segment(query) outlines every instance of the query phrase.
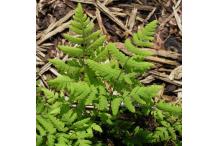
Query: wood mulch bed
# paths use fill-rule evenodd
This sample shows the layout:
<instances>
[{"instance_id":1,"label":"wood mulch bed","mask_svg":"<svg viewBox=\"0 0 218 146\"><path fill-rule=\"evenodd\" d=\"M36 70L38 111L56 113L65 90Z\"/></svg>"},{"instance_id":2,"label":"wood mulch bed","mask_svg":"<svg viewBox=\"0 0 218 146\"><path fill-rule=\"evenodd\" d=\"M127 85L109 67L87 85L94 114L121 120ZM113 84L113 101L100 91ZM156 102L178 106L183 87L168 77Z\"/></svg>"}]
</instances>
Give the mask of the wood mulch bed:
<instances>
[{"instance_id":1,"label":"wood mulch bed","mask_svg":"<svg viewBox=\"0 0 218 146\"><path fill-rule=\"evenodd\" d=\"M101 29L103 33L107 35L107 41L117 42L117 47L123 52L128 55L132 54L127 51L121 42L127 37L131 36L133 32L136 32L138 28L153 20L158 20L159 24L153 48L143 48L154 52L155 55L150 57L145 58L145 60L155 63L156 67L144 74L139 78L142 83L146 85L156 83L164 85L164 88L157 100L162 99L171 102L181 104L182 92L182 46L181 44L182 38L181 15L182 11L181 0L97 0L37 0L36 33L36 41L37 45L36 52L36 62L37 64L36 68L37 72L36 75L37 81L41 86L48 87L47 80L58 75L57 70L47 60L51 58L59 58L63 60L67 60L68 56L66 56L61 52L57 50L57 45L65 42L61 35L63 32L67 32L69 24L75 8L78 2L82 3L87 14L91 17L95 24L96 28Z\"/></svg>"}]
</instances>

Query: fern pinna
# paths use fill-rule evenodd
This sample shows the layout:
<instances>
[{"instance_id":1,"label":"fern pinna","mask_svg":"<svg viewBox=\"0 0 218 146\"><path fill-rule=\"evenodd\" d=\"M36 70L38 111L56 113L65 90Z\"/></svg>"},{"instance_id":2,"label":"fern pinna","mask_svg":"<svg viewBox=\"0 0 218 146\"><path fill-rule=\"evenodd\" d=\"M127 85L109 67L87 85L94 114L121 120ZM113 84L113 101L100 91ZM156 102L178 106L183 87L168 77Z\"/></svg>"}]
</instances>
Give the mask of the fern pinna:
<instances>
[{"instance_id":1,"label":"fern pinna","mask_svg":"<svg viewBox=\"0 0 218 146\"><path fill-rule=\"evenodd\" d=\"M101 31L94 31L94 24L84 12L81 5L78 4L69 28L75 35L63 34L63 37L69 42L68 45L59 45L58 48L70 57L66 62L59 59L53 59L49 60L57 69L61 75L54 79L49 81L49 86L54 91L43 88L39 88L40 95L37 101L37 145L56 145L60 146L71 145L78 145L85 146L103 143L98 140L93 134L93 130L100 133L105 131L101 127L118 128L117 121L122 113L127 112L138 114L140 112L145 115L152 115L155 117L162 115L163 118L166 113L175 113L176 117L180 114L180 108L165 103L155 103L153 99L162 87L159 85L144 86L137 80L137 76L153 67L152 63L143 61L145 57L152 55L151 52L140 49L140 47L151 47L157 25L157 21L152 21L133 35L133 37L125 40L125 47L134 54L130 57L119 51L115 44L106 42L106 36L102 35ZM124 137L139 137L138 134L145 136L141 143L156 143L170 140L179 141L175 132L178 128L172 128L170 123L163 119L156 122L162 123L165 122L162 126L157 128L154 132L135 126L133 122L130 127L125 130L133 135L121 135ZM128 145L134 145L135 140L127 139L123 138L122 143ZM87 110L86 105L91 105L93 109ZM165 134L172 133L172 137ZM136 110L136 104L139 108ZM139 132L134 132L134 130ZM113 134L117 135L111 131Z\"/></svg>"}]
</instances>

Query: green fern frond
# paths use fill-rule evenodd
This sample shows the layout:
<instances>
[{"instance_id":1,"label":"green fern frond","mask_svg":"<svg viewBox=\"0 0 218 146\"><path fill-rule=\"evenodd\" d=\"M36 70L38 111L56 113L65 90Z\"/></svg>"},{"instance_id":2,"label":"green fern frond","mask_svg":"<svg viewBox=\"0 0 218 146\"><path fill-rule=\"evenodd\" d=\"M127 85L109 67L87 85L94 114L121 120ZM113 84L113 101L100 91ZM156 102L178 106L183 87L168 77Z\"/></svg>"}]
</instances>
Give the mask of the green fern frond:
<instances>
[{"instance_id":1,"label":"green fern frond","mask_svg":"<svg viewBox=\"0 0 218 146\"><path fill-rule=\"evenodd\" d=\"M133 39L134 44L141 47L152 47L152 43L148 41L145 42L141 40L140 39L137 34L134 34L132 39Z\"/></svg>"},{"instance_id":2,"label":"green fern frond","mask_svg":"<svg viewBox=\"0 0 218 146\"><path fill-rule=\"evenodd\" d=\"M141 97L146 101L151 101L151 97L152 98L158 95L158 93L162 87L163 86L157 85L150 85L152 86L142 87L139 89L138 88L137 94Z\"/></svg>"},{"instance_id":3,"label":"green fern frond","mask_svg":"<svg viewBox=\"0 0 218 146\"><path fill-rule=\"evenodd\" d=\"M56 115L60 113L61 109L62 102L57 101L55 102L51 105L50 106L48 112L48 113L52 115Z\"/></svg>"},{"instance_id":4,"label":"green fern frond","mask_svg":"<svg viewBox=\"0 0 218 146\"><path fill-rule=\"evenodd\" d=\"M174 128L170 127L166 128L168 129L169 135L170 135L172 140L177 140L176 130L175 132Z\"/></svg>"},{"instance_id":5,"label":"green fern frond","mask_svg":"<svg viewBox=\"0 0 218 146\"><path fill-rule=\"evenodd\" d=\"M119 51L114 43L110 43L106 46L106 50L107 48L112 55L114 57L123 65L128 61L128 57L123 54L123 53Z\"/></svg>"},{"instance_id":6,"label":"green fern frond","mask_svg":"<svg viewBox=\"0 0 218 146\"><path fill-rule=\"evenodd\" d=\"M71 142L69 140L69 136L67 134L63 134L61 133L57 135L58 138L57 139L58 143L55 145L64 146L68 146Z\"/></svg>"},{"instance_id":7,"label":"green fern frond","mask_svg":"<svg viewBox=\"0 0 218 146\"><path fill-rule=\"evenodd\" d=\"M166 112L167 112L177 115L181 116L182 112L182 109L181 108L171 104L162 102L160 102L157 104L157 108Z\"/></svg>"},{"instance_id":8,"label":"green fern frond","mask_svg":"<svg viewBox=\"0 0 218 146\"><path fill-rule=\"evenodd\" d=\"M72 109L71 111L70 109L69 111L62 115L62 121L63 121L67 124L71 124L72 123L76 120L78 116L77 117L77 113L73 113Z\"/></svg>"},{"instance_id":9,"label":"green fern frond","mask_svg":"<svg viewBox=\"0 0 218 146\"><path fill-rule=\"evenodd\" d=\"M151 113L157 121L163 121L165 116L161 110L157 109L151 112Z\"/></svg>"},{"instance_id":10,"label":"green fern frond","mask_svg":"<svg viewBox=\"0 0 218 146\"><path fill-rule=\"evenodd\" d=\"M76 82L78 83L72 82L74 81L67 76L60 76L55 79L49 81L49 85L54 88L59 89L59 90L66 89L70 95L70 99L75 101L77 100L81 100L85 98L90 95L90 96L95 95L95 93L91 94L92 92L91 88L92 89L95 87L90 87L87 83L83 82Z\"/></svg>"},{"instance_id":11,"label":"green fern frond","mask_svg":"<svg viewBox=\"0 0 218 146\"><path fill-rule=\"evenodd\" d=\"M50 59L49 62L51 62L57 69L61 74L66 75L73 78L78 78L81 68L78 68L80 67L70 65L59 59Z\"/></svg>"},{"instance_id":12,"label":"green fern frond","mask_svg":"<svg viewBox=\"0 0 218 146\"><path fill-rule=\"evenodd\" d=\"M166 127L157 127L153 135L153 142L167 141L168 140L171 138L169 135L168 131Z\"/></svg>"},{"instance_id":13,"label":"green fern frond","mask_svg":"<svg viewBox=\"0 0 218 146\"><path fill-rule=\"evenodd\" d=\"M69 129L65 128L65 124L63 122L52 115L48 115L48 119L50 120L57 130L64 132L68 130Z\"/></svg>"},{"instance_id":14,"label":"green fern frond","mask_svg":"<svg viewBox=\"0 0 218 146\"><path fill-rule=\"evenodd\" d=\"M37 88L41 91L42 91L47 98L48 99L54 98L55 96L54 92L46 88L39 88L41 89Z\"/></svg>"},{"instance_id":15,"label":"green fern frond","mask_svg":"<svg viewBox=\"0 0 218 146\"><path fill-rule=\"evenodd\" d=\"M134 113L135 111L135 106L133 105L132 100L130 96L125 96L124 99L124 103L128 110Z\"/></svg>"},{"instance_id":16,"label":"green fern frond","mask_svg":"<svg viewBox=\"0 0 218 146\"><path fill-rule=\"evenodd\" d=\"M69 28L70 30L80 35L84 34L83 33L83 31L75 26L73 25L72 24ZM76 20L75 17L74 19Z\"/></svg>"},{"instance_id":17,"label":"green fern frond","mask_svg":"<svg viewBox=\"0 0 218 146\"><path fill-rule=\"evenodd\" d=\"M77 48L69 46L59 45L58 48L65 53L72 57L79 57L83 55L83 49L79 48Z\"/></svg>"},{"instance_id":18,"label":"green fern frond","mask_svg":"<svg viewBox=\"0 0 218 146\"><path fill-rule=\"evenodd\" d=\"M89 49L93 49L94 50L101 46L103 46L101 45L105 42L106 36L104 35L100 37L93 42L88 48Z\"/></svg>"},{"instance_id":19,"label":"green fern frond","mask_svg":"<svg viewBox=\"0 0 218 146\"><path fill-rule=\"evenodd\" d=\"M45 136L46 135L46 131L44 130L45 129L41 127L43 126L40 126L37 122L36 124L36 128L39 132L40 136Z\"/></svg>"},{"instance_id":20,"label":"green fern frond","mask_svg":"<svg viewBox=\"0 0 218 146\"><path fill-rule=\"evenodd\" d=\"M173 126L176 131L178 131L179 135L182 136L182 123L178 122L176 122Z\"/></svg>"},{"instance_id":21,"label":"green fern frond","mask_svg":"<svg viewBox=\"0 0 218 146\"><path fill-rule=\"evenodd\" d=\"M43 128L46 128L44 129L50 133L50 134L54 134L56 132L56 128L52 125L54 124L51 124L48 120L44 118L40 115L37 115L36 119L39 124L43 126Z\"/></svg>"},{"instance_id":22,"label":"green fern frond","mask_svg":"<svg viewBox=\"0 0 218 146\"><path fill-rule=\"evenodd\" d=\"M36 108L36 112L37 114L41 113L45 110L45 106L42 102L42 101L38 102L37 103ZM38 98L37 97L37 99L38 99Z\"/></svg>"},{"instance_id":23,"label":"green fern frond","mask_svg":"<svg viewBox=\"0 0 218 146\"><path fill-rule=\"evenodd\" d=\"M155 20L149 23L143 28L139 30L138 31L138 32L134 34L132 39L134 44L141 47L152 47L152 45L153 45L151 41L153 41L154 37L152 36L155 34L155 30L157 26L157 21Z\"/></svg>"},{"instance_id":24,"label":"green fern frond","mask_svg":"<svg viewBox=\"0 0 218 146\"><path fill-rule=\"evenodd\" d=\"M53 135L48 135L47 138L47 145L50 146L54 146L55 144L55 138L57 138Z\"/></svg>"},{"instance_id":25,"label":"green fern frond","mask_svg":"<svg viewBox=\"0 0 218 146\"><path fill-rule=\"evenodd\" d=\"M134 45L132 43L130 39L126 39L124 45L125 43L125 48L126 46L127 50L135 54L136 55L142 56L145 57L153 55L153 53L149 51L145 51L140 49Z\"/></svg>"},{"instance_id":26,"label":"green fern frond","mask_svg":"<svg viewBox=\"0 0 218 146\"><path fill-rule=\"evenodd\" d=\"M87 105L92 104L93 100L95 100L98 92L96 88L93 86L90 87L90 88L92 92L88 95L86 100L85 105Z\"/></svg>"},{"instance_id":27,"label":"green fern frond","mask_svg":"<svg viewBox=\"0 0 218 146\"><path fill-rule=\"evenodd\" d=\"M126 65L126 66L135 71L144 71L144 72L150 69L154 66L152 63L148 62L138 62L134 60L134 57L133 57L130 59L129 60Z\"/></svg>"},{"instance_id":28,"label":"green fern frond","mask_svg":"<svg viewBox=\"0 0 218 146\"><path fill-rule=\"evenodd\" d=\"M75 143L75 146L91 146L92 142L90 140L86 140L83 139L79 140Z\"/></svg>"},{"instance_id":29,"label":"green fern frond","mask_svg":"<svg viewBox=\"0 0 218 146\"><path fill-rule=\"evenodd\" d=\"M146 105L146 102L142 99L136 94L135 94L131 97L133 97L135 101L143 105Z\"/></svg>"},{"instance_id":30,"label":"green fern frond","mask_svg":"<svg viewBox=\"0 0 218 146\"><path fill-rule=\"evenodd\" d=\"M71 35L67 34L63 34L63 37L70 42L74 44L82 44L84 42L83 38L77 37L75 37Z\"/></svg>"},{"instance_id":31,"label":"green fern frond","mask_svg":"<svg viewBox=\"0 0 218 146\"><path fill-rule=\"evenodd\" d=\"M91 60L87 60L87 63L90 68L93 69L98 76L104 77L105 80L111 81L115 81L119 75L120 73L120 71L115 69L113 69L108 66L103 65L98 63Z\"/></svg>"},{"instance_id":32,"label":"green fern frond","mask_svg":"<svg viewBox=\"0 0 218 146\"><path fill-rule=\"evenodd\" d=\"M118 50L116 46L114 45L116 44L109 43L107 46L108 49L113 56L114 57L120 62L122 66L129 70L138 71L144 71L149 69L154 66L152 65L154 64L147 62L138 62L133 59L135 58L131 58L126 56Z\"/></svg>"},{"instance_id":33,"label":"green fern frond","mask_svg":"<svg viewBox=\"0 0 218 146\"><path fill-rule=\"evenodd\" d=\"M82 127L87 127L88 126L87 123L90 122L90 118L86 118L86 119L81 120L74 123L73 123L72 127L73 127L77 129L84 128Z\"/></svg>"},{"instance_id":34,"label":"green fern frond","mask_svg":"<svg viewBox=\"0 0 218 146\"><path fill-rule=\"evenodd\" d=\"M121 98L116 98L114 99L113 99L111 104L112 112L113 115L117 115L120 105L123 99Z\"/></svg>"},{"instance_id":35,"label":"green fern frond","mask_svg":"<svg viewBox=\"0 0 218 146\"><path fill-rule=\"evenodd\" d=\"M153 20L153 21L149 23L144 27L143 32L144 36L143 36L146 41L147 36L148 37L154 37L152 36L156 33L155 32L158 22L157 20Z\"/></svg>"},{"instance_id":36,"label":"green fern frond","mask_svg":"<svg viewBox=\"0 0 218 146\"><path fill-rule=\"evenodd\" d=\"M85 38L85 40L89 42L93 42L93 40L97 40L101 34L101 31L99 30L95 32L94 32Z\"/></svg>"},{"instance_id":37,"label":"green fern frond","mask_svg":"<svg viewBox=\"0 0 218 146\"><path fill-rule=\"evenodd\" d=\"M101 127L95 123L94 122L91 126L91 128L95 129L94 130L99 132L102 133L103 131Z\"/></svg>"},{"instance_id":38,"label":"green fern frond","mask_svg":"<svg viewBox=\"0 0 218 146\"><path fill-rule=\"evenodd\" d=\"M94 28L94 23L93 22L89 22L84 30L85 33L90 35L90 32L91 34ZM84 35L87 36L89 35Z\"/></svg>"},{"instance_id":39,"label":"green fern frond","mask_svg":"<svg viewBox=\"0 0 218 146\"><path fill-rule=\"evenodd\" d=\"M104 42L106 37L102 35L100 31L93 32L94 27L94 23L91 21L90 20L84 12L81 5L79 4L75 11L75 16L74 14L73 19L69 28L70 28L70 30L78 34L79 35L78 37L74 37L69 35L64 35L65 38L69 41L74 44L81 44L79 45L84 46L86 47L82 49L96 49L101 46L102 46Z\"/></svg>"},{"instance_id":40,"label":"green fern frond","mask_svg":"<svg viewBox=\"0 0 218 146\"><path fill-rule=\"evenodd\" d=\"M143 104L151 104L149 103L153 100L151 99L156 96L162 87L163 86L155 85L150 85L152 86L143 87L139 87L139 86L134 88L130 94L130 96L132 96L134 100L136 100L138 103Z\"/></svg>"},{"instance_id":41,"label":"green fern frond","mask_svg":"<svg viewBox=\"0 0 218 146\"><path fill-rule=\"evenodd\" d=\"M100 96L99 99L99 108L97 109L102 110L104 110L108 108L108 102L106 97L104 96Z\"/></svg>"},{"instance_id":42,"label":"green fern frond","mask_svg":"<svg viewBox=\"0 0 218 146\"><path fill-rule=\"evenodd\" d=\"M67 76L58 76L58 77L52 80L51 80L48 82L50 86L59 90L66 89L67 88L72 84L73 80Z\"/></svg>"},{"instance_id":43,"label":"green fern frond","mask_svg":"<svg viewBox=\"0 0 218 146\"><path fill-rule=\"evenodd\" d=\"M41 146L43 142L43 136L36 135L36 146Z\"/></svg>"}]
</instances>

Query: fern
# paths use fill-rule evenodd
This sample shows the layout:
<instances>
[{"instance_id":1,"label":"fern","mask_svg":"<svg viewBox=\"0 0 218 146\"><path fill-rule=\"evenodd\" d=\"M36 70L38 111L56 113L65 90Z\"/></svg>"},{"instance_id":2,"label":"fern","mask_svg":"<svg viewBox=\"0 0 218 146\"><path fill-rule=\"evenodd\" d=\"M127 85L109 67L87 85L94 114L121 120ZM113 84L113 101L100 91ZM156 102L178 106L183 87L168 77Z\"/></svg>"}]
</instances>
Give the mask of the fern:
<instances>
[{"instance_id":1,"label":"fern","mask_svg":"<svg viewBox=\"0 0 218 146\"><path fill-rule=\"evenodd\" d=\"M72 132L77 133L77 134L82 133L90 128L98 132L102 132L102 130L100 126L90 120L90 118L83 119L80 117L78 117L76 112L70 109L70 105L69 101L59 102L63 99L59 97L62 95L55 94L53 91L44 88L40 88L39 87L38 92L43 92L45 97L51 99L53 99L53 102L49 104L46 103L46 100L41 100L44 98L42 97L38 97L37 100L37 105L38 105L42 105L38 103L44 103L45 107L38 112L36 117L37 141L37 145L42 145L43 141L44 141L46 145L52 145L50 146L59 145L64 145L69 146L67 145L75 144L75 146L77 142L72 139L76 139L78 141L82 140L81 141L92 138L93 136L94 135L89 132L89 136L83 136L85 137L80 136L80 138L76 137L77 138L72 138ZM58 105L61 111L55 114L52 114L48 111L53 108L57 106L57 103L63 103ZM64 112L65 108L69 109L69 110L68 110ZM38 106L37 106L37 109L40 108L42 107Z\"/></svg>"},{"instance_id":2,"label":"fern","mask_svg":"<svg viewBox=\"0 0 218 146\"><path fill-rule=\"evenodd\" d=\"M108 102L106 97L104 96L100 96L99 99L99 105L98 109L101 110L105 110L106 109L107 111L108 106Z\"/></svg>"},{"instance_id":3,"label":"fern","mask_svg":"<svg viewBox=\"0 0 218 146\"><path fill-rule=\"evenodd\" d=\"M74 66L69 64L64 63L64 61L57 59L53 59L49 60L59 71L61 74L68 76L74 79L76 79L79 75L80 71L80 67L75 65Z\"/></svg>"},{"instance_id":4,"label":"fern","mask_svg":"<svg viewBox=\"0 0 218 146\"><path fill-rule=\"evenodd\" d=\"M78 48L69 46L58 46L59 49L65 53L72 57L81 57L83 54L83 49L82 48Z\"/></svg>"},{"instance_id":5,"label":"fern","mask_svg":"<svg viewBox=\"0 0 218 146\"><path fill-rule=\"evenodd\" d=\"M122 98L118 98L120 97L116 98L112 101L111 105L112 107L112 111L113 115L116 115L118 113L119 107L122 101Z\"/></svg>"},{"instance_id":6,"label":"fern","mask_svg":"<svg viewBox=\"0 0 218 146\"><path fill-rule=\"evenodd\" d=\"M147 62L138 62L134 60L134 57L136 56L131 57L131 58L126 56L122 53L116 48L115 44L109 43L107 46L109 51L121 64L123 66L127 69L130 69L134 71L144 71L149 69L154 66L152 65L154 64Z\"/></svg>"},{"instance_id":7,"label":"fern","mask_svg":"<svg viewBox=\"0 0 218 146\"><path fill-rule=\"evenodd\" d=\"M135 112L135 108L132 102L130 97L128 96L127 95L124 99L124 103L129 111L134 112Z\"/></svg>"},{"instance_id":8,"label":"fern","mask_svg":"<svg viewBox=\"0 0 218 146\"><path fill-rule=\"evenodd\" d=\"M109 134L115 138L123 137L121 143L125 145L141 145L149 143L158 143L171 140L177 142L179 141L178 137L181 136L181 120L174 121L173 119L169 120L169 115L173 115L175 119L179 119L181 114L181 109L175 106L160 102L156 103L153 99L158 93L162 86L156 85L145 86L138 81L137 77L141 74L154 67L154 64L144 61L144 58L153 54L151 52L143 50L142 47L152 47L152 43L157 25L157 21L152 21L135 33L132 38L127 38L124 43L127 50L131 52L132 56L127 56L118 49L114 43L109 43L105 41L106 37L98 30L94 32L94 24L86 14L82 8L81 4L78 4L74 15L69 27L70 32L62 35L68 41L67 45L59 45L57 48L70 57L66 62L58 59L53 59L49 60L58 71L60 75L54 79L48 81L49 89L39 87L36 91L40 93L37 99L37 116L36 120L37 140L37 145L45 145L66 146L70 145L81 146L87 146L94 145L101 142L98 138L99 135ZM133 119L142 116L153 116L158 125L151 131L138 125L130 120L122 120L122 115L127 113ZM180 135L177 135L178 131Z\"/></svg>"},{"instance_id":9,"label":"fern","mask_svg":"<svg viewBox=\"0 0 218 146\"><path fill-rule=\"evenodd\" d=\"M169 104L161 102L157 104L157 108L159 108L159 109L164 111L169 112L172 114L176 114L181 115L182 112L180 107L179 107Z\"/></svg>"},{"instance_id":10,"label":"fern","mask_svg":"<svg viewBox=\"0 0 218 146\"><path fill-rule=\"evenodd\" d=\"M127 49L129 51L135 54L136 55L142 56L145 57L153 55L153 53L149 51L145 51L141 50L134 45L132 43L130 39L126 39L125 42L125 46Z\"/></svg>"},{"instance_id":11,"label":"fern","mask_svg":"<svg viewBox=\"0 0 218 146\"><path fill-rule=\"evenodd\" d=\"M143 28L139 30L138 31L137 33L133 35L133 40L132 40L135 45L142 47L152 47L152 43L150 42L154 39L153 35L154 35L157 24L157 21L155 20L153 21L148 24Z\"/></svg>"}]
</instances>

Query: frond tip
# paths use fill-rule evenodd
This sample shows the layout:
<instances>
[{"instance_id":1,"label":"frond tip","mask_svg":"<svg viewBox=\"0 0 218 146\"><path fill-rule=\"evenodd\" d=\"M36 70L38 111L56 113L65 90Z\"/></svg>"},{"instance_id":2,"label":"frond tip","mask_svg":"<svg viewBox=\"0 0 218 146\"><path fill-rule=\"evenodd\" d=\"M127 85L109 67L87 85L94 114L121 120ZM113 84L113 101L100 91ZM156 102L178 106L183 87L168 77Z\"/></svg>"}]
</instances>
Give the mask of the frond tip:
<instances>
[{"instance_id":1,"label":"frond tip","mask_svg":"<svg viewBox=\"0 0 218 146\"><path fill-rule=\"evenodd\" d=\"M133 43L137 46L144 47L151 47L153 46L152 41L154 40L154 36L155 32L158 22L159 21L155 20L149 23L143 28L138 30L137 33L136 32L133 36L133 40L132 38Z\"/></svg>"}]
</instances>

